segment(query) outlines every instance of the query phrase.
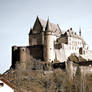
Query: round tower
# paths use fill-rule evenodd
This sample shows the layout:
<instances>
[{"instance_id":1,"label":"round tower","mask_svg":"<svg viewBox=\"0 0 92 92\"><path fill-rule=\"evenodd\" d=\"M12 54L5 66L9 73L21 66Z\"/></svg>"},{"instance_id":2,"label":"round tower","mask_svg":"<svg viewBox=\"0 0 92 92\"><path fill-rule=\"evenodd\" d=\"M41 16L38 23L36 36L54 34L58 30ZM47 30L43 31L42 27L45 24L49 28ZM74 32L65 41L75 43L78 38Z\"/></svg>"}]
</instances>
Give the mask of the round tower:
<instances>
[{"instance_id":1,"label":"round tower","mask_svg":"<svg viewBox=\"0 0 92 92\"><path fill-rule=\"evenodd\" d=\"M51 27L51 23L50 25L49 20L48 18L47 23L44 36L44 59L46 62L50 62L54 61L55 57L54 46L54 41L55 35L54 37L53 31Z\"/></svg>"},{"instance_id":2,"label":"round tower","mask_svg":"<svg viewBox=\"0 0 92 92\"><path fill-rule=\"evenodd\" d=\"M27 63L26 58L26 48L24 47L20 47L19 52L20 52L19 55L20 55L19 58L20 56L19 60L21 68L24 69L26 68L26 61Z\"/></svg>"}]
</instances>

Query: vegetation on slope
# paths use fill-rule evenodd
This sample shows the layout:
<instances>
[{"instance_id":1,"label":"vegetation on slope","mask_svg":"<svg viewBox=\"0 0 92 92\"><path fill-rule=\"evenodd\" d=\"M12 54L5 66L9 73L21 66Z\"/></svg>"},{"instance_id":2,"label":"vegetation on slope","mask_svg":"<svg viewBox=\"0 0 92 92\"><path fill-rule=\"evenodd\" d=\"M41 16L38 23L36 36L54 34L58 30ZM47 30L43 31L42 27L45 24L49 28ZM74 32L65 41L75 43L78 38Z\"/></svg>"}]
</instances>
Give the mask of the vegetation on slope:
<instances>
[{"instance_id":1,"label":"vegetation on slope","mask_svg":"<svg viewBox=\"0 0 92 92\"><path fill-rule=\"evenodd\" d=\"M34 59L31 60L33 61L26 65L27 68L25 70L23 69L18 65L16 69L12 69L12 68L2 75L1 77L5 78L5 79L10 81L14 86L15 88L15 92L92 92L92 87L91 89L92 81L92 74L87 74L82 76L81 71L80 73L80 68L77 69L76 76L72 79L74 80L70 80L69 76L68 75L66 70L56 69L52 70L54 71L49 70L47 71L40 68L34 69L34 66L40 65L41 64L37 63L38 61L35 63L36 60Z\"/></svg>"}]
</instances>

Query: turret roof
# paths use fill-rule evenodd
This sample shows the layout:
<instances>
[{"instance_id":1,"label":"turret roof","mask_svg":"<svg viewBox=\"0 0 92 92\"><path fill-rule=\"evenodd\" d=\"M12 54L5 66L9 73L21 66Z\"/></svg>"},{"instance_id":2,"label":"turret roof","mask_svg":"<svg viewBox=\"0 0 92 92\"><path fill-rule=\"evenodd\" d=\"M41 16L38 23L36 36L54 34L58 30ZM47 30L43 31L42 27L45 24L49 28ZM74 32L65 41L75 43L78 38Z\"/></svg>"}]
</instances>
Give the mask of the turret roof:
<instances>
[{"instance_id":1,"label":"turret roof","mask_svg":"<svg viewBox=\"0 0 92 92\"><path fill-rule=\"evenodd\" d=\"M45 28L46 26L47 21L46 23L46 21L37 16L37 18L39 21L41 25L41 26Z\"/></svg>"},{"instance_id":2,"label":"turret roof","mask_svg":"<svg viewBox=\"0 0 92 92\"><path fill-rule=\"evenodd\" d=\"M60 35L62 33L60 28L58 24L57 25L50 22L49 23L49 19L48 18L47 22L44 20L38 17L36 18L38 18L40 22L42 27L46 29L47 24L48 25L50 30L56 35Z\"/></svg>"},{"instance_id":3,"label":"turret roof","mask_svg":"<svg viewBox=\"0 0 92 92\"><path fill-rule=\"evenodd\" d=\"M45 29L45 31L53 31L51 25L50 21L49 23L49 19L48 17L47 23Z\"/></svg>"}]
</instances>

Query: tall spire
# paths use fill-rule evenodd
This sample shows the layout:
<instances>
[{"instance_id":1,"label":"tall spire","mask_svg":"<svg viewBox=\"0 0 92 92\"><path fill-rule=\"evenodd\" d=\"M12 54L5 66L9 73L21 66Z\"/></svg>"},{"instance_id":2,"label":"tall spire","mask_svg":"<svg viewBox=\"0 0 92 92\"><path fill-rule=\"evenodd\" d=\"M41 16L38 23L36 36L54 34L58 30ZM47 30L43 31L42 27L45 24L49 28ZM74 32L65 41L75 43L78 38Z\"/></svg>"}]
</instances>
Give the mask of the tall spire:
<instances>
[{"instance_id":1,"label":"tall spire","mask_svg":"<svg viewBox=\"0 0 92 92\"><path fill-rule=\"evenodd\" d=\"M40 19L39 18L38 14L36 19Z\"/></svg>"},{"instance_id":2,"label":"tall spire","mask_svg":"<svg viewBox=\"0 0 92 92\"><path fill-rule=\"evenodd\" d=\"M79 29L79 36L81 36L81 26Z\"/></svg>"},{"instance_id":3,"label":"tall spire","mask_svg":"<svg viewBox=\"0 0 92 92\"><path fill-rule=\"evenodd\" d=\"M51 25L49 21L49 18L48 18L46 26L46 29L44 30L51 31Z\"/></svg>"}]
</instances>

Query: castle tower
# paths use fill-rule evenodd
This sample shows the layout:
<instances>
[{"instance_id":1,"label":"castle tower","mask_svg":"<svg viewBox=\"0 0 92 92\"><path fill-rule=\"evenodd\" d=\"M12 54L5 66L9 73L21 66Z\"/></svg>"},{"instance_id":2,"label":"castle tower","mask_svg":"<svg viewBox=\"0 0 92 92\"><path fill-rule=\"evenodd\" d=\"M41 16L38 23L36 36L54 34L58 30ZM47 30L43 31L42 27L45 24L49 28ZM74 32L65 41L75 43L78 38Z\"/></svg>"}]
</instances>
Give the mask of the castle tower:
<instances>
[{"instance_id":1,"label":"castle tower","mask_svg":"<svg viewBox=\"0 0 92 92\"><path fill-rule=\"evenodd\" d=\"M26 47L20 47L19 50L19 57L20 67L25 70L26 68L26 64L27 60L26 55Z\"/></svg>"},{"instance_id":2,"label":"castle tower","mask_svg":"<svg viewBox=\"0 0 92 92\"><path fill-rule=\"evenodd\" d=\"M16 64L18 60L19 62L19 54L18 56L19 51L17 46L13 46L12 49L12 66L10 67L15 68L16 68Z\"/></svg>"},{"instance_id":3,"label":"castle tower","mask_svg":"<svg viewBox=\"0 0 92 92\"><path fill-rule=\"evenodd\" d=\"M10 67L15 68L21 67L19 68L23 69L21 70L26 69L27 55L26 47L22 46L24 47L20 47L14 46L12 48L12 66ZM19 63L19 67L18 65Z\"/></svg>"},{"instance_id":4,"label":"castle tower","mask_svg":"<svg viewBox=\"0 0 92 92\"><path fill-rule=\"evenodd\" d=\"M30 46L34 46L35 44L35 46L40 45L44 45L44 34L46 23L46 21L42 20L44 19L41 19L37 16L36 20L32 29L30 29L29 36L29 44Z\"/></svg>"},{"instance_id":5,"label":"castle tower","mask_svg":"<svg viewBox=\"0 0 92 92\"><path fill-rule=\"evenodd\" d=\"M49 21L49 20L48 18L45 31L44 40L44 59L46 62L50 62L54 61L55 57L54 46L54 37L55 37L53 33L53 31L51 27L51 25Z\"/></svg>"}]
</instances>

